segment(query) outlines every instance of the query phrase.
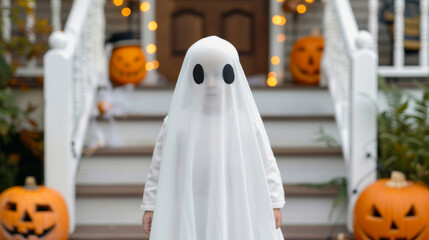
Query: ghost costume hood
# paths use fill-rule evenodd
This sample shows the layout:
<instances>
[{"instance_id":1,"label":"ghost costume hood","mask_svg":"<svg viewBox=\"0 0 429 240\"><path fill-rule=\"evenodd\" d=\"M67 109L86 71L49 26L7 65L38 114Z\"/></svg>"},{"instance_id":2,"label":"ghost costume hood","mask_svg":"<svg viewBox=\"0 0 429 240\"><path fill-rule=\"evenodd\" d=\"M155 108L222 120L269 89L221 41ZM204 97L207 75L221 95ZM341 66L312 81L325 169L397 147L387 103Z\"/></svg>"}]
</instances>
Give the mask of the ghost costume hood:
<instances>
[{"instance_id":1,"label":"ghost costume hood","mask_svg":"<svg viewBox=\"0 0 429 240\"><path fill-rule=\"evenodd\" d=\"M284 205L284 194L280 176L264 127L239 60L238 52L229 42L214 36L199 40L191 46L187 52L177 81L165 126L160 153L161 160L150 240L237 240L242 239L251 240L277 240L284 239L280 228L276 230L273 212L273 199L278 199L276 204ZM271 165L263 164L268 161Z\"/></svg>"}]
</instances>

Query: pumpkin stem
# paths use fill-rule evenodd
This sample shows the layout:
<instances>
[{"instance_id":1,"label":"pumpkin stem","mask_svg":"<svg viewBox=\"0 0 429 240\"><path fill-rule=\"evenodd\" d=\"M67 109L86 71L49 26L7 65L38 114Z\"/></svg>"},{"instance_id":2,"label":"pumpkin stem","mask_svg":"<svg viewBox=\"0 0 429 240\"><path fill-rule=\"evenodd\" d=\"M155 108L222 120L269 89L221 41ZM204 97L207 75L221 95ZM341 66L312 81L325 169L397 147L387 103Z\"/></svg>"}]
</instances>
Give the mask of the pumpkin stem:
<instances>
[{"instance_id":1,"label":"pumpkin stem","mask_svg":"<svg viewBox=\"0 0 429 240\"><path fill-rule=\"evenodd\" d=\"M24 188L27 189L36 189L37 187L37 185L35 177L31 176L27 176L29 177L26 177L25 181L25 185Z\"/></svg>"},{"instance_id":2,"label":"pumpkin stem","mask_svg":"<svg viewBox=\"0 0 429 240\"><path fill-rule=\"evenodd\" d=\"M392 171L390 180L388 182L387 180L386 186L394 188L401 188L405 187L409 185L406 179L406 175L401 172L397 171Z\"/></svg>"}]
</instances>

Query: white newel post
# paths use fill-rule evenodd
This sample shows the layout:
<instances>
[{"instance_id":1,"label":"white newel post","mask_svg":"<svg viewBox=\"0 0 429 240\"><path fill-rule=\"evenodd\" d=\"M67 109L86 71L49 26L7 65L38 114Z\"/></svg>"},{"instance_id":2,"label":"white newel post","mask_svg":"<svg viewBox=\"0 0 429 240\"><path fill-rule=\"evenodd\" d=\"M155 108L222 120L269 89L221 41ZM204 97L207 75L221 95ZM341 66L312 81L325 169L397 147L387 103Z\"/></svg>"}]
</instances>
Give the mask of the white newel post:
<instances>
[{"instance_id":1,"label":"white newel post","mask_svg":"<svg viewBox=\"0 0 429 240\"><path fill-rule=\"evenodd\" d=\"M348 178L349 203L348 208L348 227L349 231L353 231L353 213L355 204L358 196L367 185L375 181L376 177L377 135L377 115L374 103L376 104L378 83L377 80L377 70L378 62L377 55L374 50L373 39L368 31L360 31L357 36L355 42L357 50L353 53L351 61L350 112L350 160L348 169L349 173Z\"/></svg>"},{"instance_id":2,"label":"white newel post","mask_svg":"<svg viewBox=\"0 0 429 240\"><path fill-rule=\"evenodd\" d=\"M52 48L44 57L44 75L45 129L45 185L53 188L57 190L62 194L66 201L68 208L70 220L70 233L74 232L75 220L75 187L74 164L75 160L72 154L72 148L71 144L73 125L73 111L72 86L73 55L71 50L74 44L73 38L62 32L56 32L51 35L49 41Z\"/></svg>"}]
</instances>

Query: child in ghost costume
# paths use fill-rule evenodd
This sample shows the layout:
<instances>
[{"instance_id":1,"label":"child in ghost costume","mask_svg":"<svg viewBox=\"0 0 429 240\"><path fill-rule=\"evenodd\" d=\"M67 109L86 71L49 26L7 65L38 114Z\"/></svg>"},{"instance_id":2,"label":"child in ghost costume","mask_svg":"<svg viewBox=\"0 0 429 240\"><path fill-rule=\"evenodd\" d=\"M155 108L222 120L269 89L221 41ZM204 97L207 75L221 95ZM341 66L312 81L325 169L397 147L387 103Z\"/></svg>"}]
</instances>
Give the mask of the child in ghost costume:
<instances>
[{"instance_id":1,"label":"child in ghost costume","mask_svg":"<svg viewBox=\"0 0 429 240\"><path fill-rule=\"evenodd\" d=\"M145 187L141 208L145 213L143 217L143 224L146 232L150 232L150 240L284 240L280 227L281 219L280 209L285 204L282 180L262 121L254 100L245 75L239 61L238 53L232 44L213 35L202 39L193 44L187 52L177 81L168 115L164 120L155 148Z\"/></svg>"}]
</instances>

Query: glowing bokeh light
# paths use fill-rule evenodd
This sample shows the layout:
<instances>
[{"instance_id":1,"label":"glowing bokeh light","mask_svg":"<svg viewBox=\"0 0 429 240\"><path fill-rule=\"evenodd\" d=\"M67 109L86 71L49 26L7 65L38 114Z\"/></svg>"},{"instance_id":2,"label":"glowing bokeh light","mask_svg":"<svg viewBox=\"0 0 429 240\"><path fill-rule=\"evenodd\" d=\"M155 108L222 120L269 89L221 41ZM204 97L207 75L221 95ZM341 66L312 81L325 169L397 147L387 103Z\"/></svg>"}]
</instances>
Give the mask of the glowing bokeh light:
<instances>
[{"instance_id":1,"label":"glowing bokeh light","mask_svg":"<svg viewBox=\"0 0 429 240\"><path fill-rule=\"evenodd\" d=\"M270 87L274 87L276 86L278 82L276 78L274 77L269 77L267 80L267 85Z\"/></svg>"},{"instance_id":2,"label":"glowing bokeh light","mask_svg":"<svg viewBox=\"0 0 429 240\"><path fill-rule=\"evenodd\" d=\"M116 6L121 6L123 4L123 0L113 0L113 4Z\"/></svg>"},{"instance_id":3,"label":"glowing bokeh light","mask_svg":"<svg viewBox=\"0 0 429 240\"><path fill-rule=\"evenodd\" d=\"M128 17L131 13L131 9L127 7L123 8L121 12L123 16Z\"/></svg>"},{"instance_id":4,"label":"glowing bokeh light","mask_svg":"<svg viewBox=\"0 0 429 240\"><path fill-rule=\"evenodd\" d=\"M313 0L304 0L308 3L313 3L315 1Z\"/></svg>"},{"instance_id":5,"label":"glowing bokeh light","mask_svg":"<svg viewBox=\"0 0 429 240\"><path fill-rule=\"evenodd\" d=\"M286 18L282 16L278 15L274 15L272 18L272 20L273 24L278 25L284 25L286 22Z\"/></svg>"},{"instance_id":6,"label":"glowing bokeh light","mask_svg":"<svg viewBox=\"0 0 429 240\"><path fill-rule=\"evenodd\" d=\"M307 9L305 5L301 4L300 3L297 7L297 12L301 14L305 13Z\"/></svg>"},{"instance_id":7,"label":"glowing bokeh light","mask_svg":"<svg viewBox=\"0 0 429 240\"><path fill-rule=\"evenodd\" d=\"M155 45L156 44L148 44L146 47L146 49L147 53L151 54L155 53L157 49Z\"/></svg>"},{"instance_id":8,"label":"glowing bokeh light","mask_svg":"<svg viewBox=\"0 0 429 240\"><path fill-rule=\"evenodd\" d=\"M269 72L268 75L268 77L274 77L274 78L278 75L274 72Z\"/></svg>"},{"instance_id":9,"label":"glowing bokeh light","mask_svg":"<svg viewBox=\"0 0 429 240\"><path fill-rule=\"evenodd\" d=\"M286 39L286 35L284 34L279 34L276 36L276 40L279 42L284 42Z\"/></svg>"},{"instance_id":10,"label":"glowing bokeh light","mask_svg":"<svg viewBox=\"0 0 429 240\"><path fill-rule=\"evenodd\" d=\"M150 31L154 31L157 30L158 26L157 22L155 21L150 21L148 24L148 28Z\"/></svg>"},{"instance_id":11,"label":"glowing bokeh light","mask_svg":"<svg viewBox=\"0 0 429 240\"><path fill-rule=\"evenodd\" d=\"M157 69L159 66L159 62L157 60L153 60L152 63L153 69Z\"/></svg>"},{"instance_id":12,"label":"glowing bokeh light","mask_svg":"<svg viewBox=\"0 0 429 240\"><path fill-rule=\"evenodd\" d=\"M280 58L277 56L273 56L271 59L271 63L274 65L278 65L280 62Z\"/></svg>"},{"instance_id":13,"label":"glowing bokeh light","mask_svg":"<svg viewBox=\"0 0 429 240\"><path fill-rule=\"evenodd\" d=\"M153 65L152 62L147 62L145 65L146 72L147 71L151 71L153 69Z\"/></svg>"},{"instance_id":14,"label":"glowing bokeh light","mask_svg":"<svg viewBox=\"0 0 429 240\"><path fill-rule=\"evenodd\" d=\"M142 2L140 5L140 9L142 12L146 12L149 11L150 8L150 4L147 2Z\"/></svg>"}]
</instances>

